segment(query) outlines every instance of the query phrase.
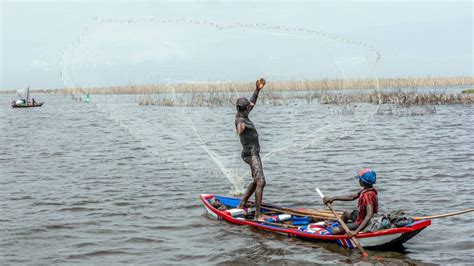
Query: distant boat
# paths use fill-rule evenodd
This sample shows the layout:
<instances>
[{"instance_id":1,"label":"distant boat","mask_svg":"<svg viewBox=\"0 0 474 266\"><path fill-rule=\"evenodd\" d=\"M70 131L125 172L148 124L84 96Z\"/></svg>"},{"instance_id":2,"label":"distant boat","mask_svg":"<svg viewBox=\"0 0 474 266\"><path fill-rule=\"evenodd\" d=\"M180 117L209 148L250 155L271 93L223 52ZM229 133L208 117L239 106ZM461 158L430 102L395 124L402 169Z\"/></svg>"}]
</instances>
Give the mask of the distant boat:
<instances>
[{"instance_id":1,"label":"distant boat","mask_svg":"<svg viewBox=\"0 0 474 266\"><path fill-rule=\"evenodd\" d=\"M29 85L25 93L25 89L21 90L17 90L17 94L19 95L21 99L14 101L11 102L12 109L13 108L23 108L40 107L45 103L43 102L36 102L33 98L31 103L30 100ZM24 97L25 95L26 93L26 97Z\"/></svg>"}]
</instances>

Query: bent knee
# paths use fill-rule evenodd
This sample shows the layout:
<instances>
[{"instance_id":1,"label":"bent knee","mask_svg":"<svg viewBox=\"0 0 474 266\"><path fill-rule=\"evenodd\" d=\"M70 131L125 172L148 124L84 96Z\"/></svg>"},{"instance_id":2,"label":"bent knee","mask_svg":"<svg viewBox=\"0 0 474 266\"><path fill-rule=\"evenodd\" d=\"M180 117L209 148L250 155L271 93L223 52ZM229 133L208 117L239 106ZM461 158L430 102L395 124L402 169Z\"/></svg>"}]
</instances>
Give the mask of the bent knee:
<instances>
[{"instance_id":1,"label":"bent knee","mask_svg":"<svg viewBox=\"0 0 474 266\"><path fill-rule=\"evenodd\" d=\"M351 211L348 210L344 210L342 217L342 218L344 221L351 220Z\"/></svg>"},{"instance_id":2,"label":"bent knee","mask_svg":"<svg viewBox=\"0 0 474 266\"><path fill-rule=\"evenodd\" d=\"M258 187L264 187L266 184L266 182L263 176L257 176L256 181Z\"/></svg>"}]
</instances>

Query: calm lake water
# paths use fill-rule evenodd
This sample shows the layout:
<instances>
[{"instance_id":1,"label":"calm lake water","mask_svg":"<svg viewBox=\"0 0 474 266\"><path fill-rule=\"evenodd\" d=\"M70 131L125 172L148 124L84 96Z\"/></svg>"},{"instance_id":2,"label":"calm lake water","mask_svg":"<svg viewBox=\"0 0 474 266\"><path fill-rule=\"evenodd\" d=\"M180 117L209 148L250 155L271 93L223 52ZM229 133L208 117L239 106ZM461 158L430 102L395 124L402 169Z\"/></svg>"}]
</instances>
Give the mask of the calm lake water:
<instances>
[{"instance_id":1,"label":"calm lake water","mask_svg":"<svg viewBox=\"0 0 474 266\"><path fill-rule=\"evenodd\" d=\"M180 264L275 263L279 264L322 263L360 263L360 254L332 244L310 243L245 227L235 226L208 218L198 196L202 193L230 194L238 192L250 181L250 171L240 158L240 143L234 131L234 108L138 106L135 95L92 95L94 104L74 101L70 97L36 94L35 99L46 102L42 108L13 109L8 106L14 95L0 94L0 264L28 263L41 264L64 263L95 264ZM314 189L317 185L329 196L357 191L359 183L352 177L361 167L373 167L377 172L380 207L383 212L402 208L412 215L426 215L450 212L474 207L474 141L474 108L470 106L436 106L436 112L423 115L406 115L412 111L403 109L392 114L376 115L374 104L354 104L348 110L340 106L293 102L283 106L258 105L250 115L259 130L264 170L267 180L264 201L290 206L324 208ZM368 251L372 263L473 263L474 215L470 213L456 217L434 220L432 225L405 244L405 251L395 252ZM353 208L356 202L333 204L336 209Z\"/></svg>"}]
</instances>

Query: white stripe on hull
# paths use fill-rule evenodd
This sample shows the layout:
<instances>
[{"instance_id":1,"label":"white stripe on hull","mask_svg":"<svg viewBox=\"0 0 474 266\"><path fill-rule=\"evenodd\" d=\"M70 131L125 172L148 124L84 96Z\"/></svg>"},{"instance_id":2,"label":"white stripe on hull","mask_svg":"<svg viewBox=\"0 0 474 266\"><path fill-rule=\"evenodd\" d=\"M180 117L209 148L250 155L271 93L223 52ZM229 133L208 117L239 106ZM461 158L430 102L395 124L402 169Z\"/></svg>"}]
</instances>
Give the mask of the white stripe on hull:
<instances>
[{"instance_id":1,"label":"white stripe on hull","mask_svg":"<svg viewBox=\"0 0 474 266\"><path fill-rule=\"evenodd\" d=\"M360 243L363 247L372 247L382 245L390 242L400 237L401 237L402 233L396 233L394 234L384 235L373 237L362 238L358 238L358 239Z\"/></svg>"},{"instance_id":2,"label":"white stripe on hull","mask_svg":"<svg viewBox=\"0 0 474 266\"><path fill-rule=\"evenodd\" d=\"M208 208L206 205L204 205L208 214L210 217L215 219L219 219L219 216Z\"/></svg>"}]
</instances>

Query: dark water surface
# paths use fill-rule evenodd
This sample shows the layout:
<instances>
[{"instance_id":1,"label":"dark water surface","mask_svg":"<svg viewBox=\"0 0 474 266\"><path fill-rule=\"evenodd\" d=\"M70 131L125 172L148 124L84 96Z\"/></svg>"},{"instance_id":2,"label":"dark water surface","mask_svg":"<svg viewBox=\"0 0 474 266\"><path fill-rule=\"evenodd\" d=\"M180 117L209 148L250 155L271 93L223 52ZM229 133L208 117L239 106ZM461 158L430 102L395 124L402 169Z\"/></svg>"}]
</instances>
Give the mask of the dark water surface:
<instances>
[{"instance_id":1,"label":"dark water surface","mask_svg":"<svg viewBox=\"0 0 474 266\"><path fill-rule=\"evenodd\" d=\"M198 197L200 193L228 194L242 190L242 178L247 184L250 180L249 169L240 159L240 144L234 130L234 110L230 107L206 108L186 107L137 106L136 96L124 95L92 96L97 105L73 101L68 96L34 95L46 104L42 108L12 109L8 104L15 96L2 94L0 101L0 263L73 263L90 264L113 263L185 264L252 263L356 263L361 261L357 251L349 251L332 244L312 243L212 220L207 217ZM358 190L357 183L352 177L360 167L373 167L378 173L378 188L381 211L403 209L414 215L437 214L474 207L474 141L474 108L470 106L436 106L436 113L424 115L374 115L375 105L359 104L348 112L337 106L302 102L284 106L259 105L250 116L259 129L264 169L267 180L264 197L265 201L300 207L324 207L313 190L317 185L328 195L344 194ZM456 217L433 220L433 225L405 244L405 251L389 252L369 251L372 263L473 263L474 217L472 213ZM337 209L354 207L356 203L334 203Z\"/></svg>"}]
</instances>

